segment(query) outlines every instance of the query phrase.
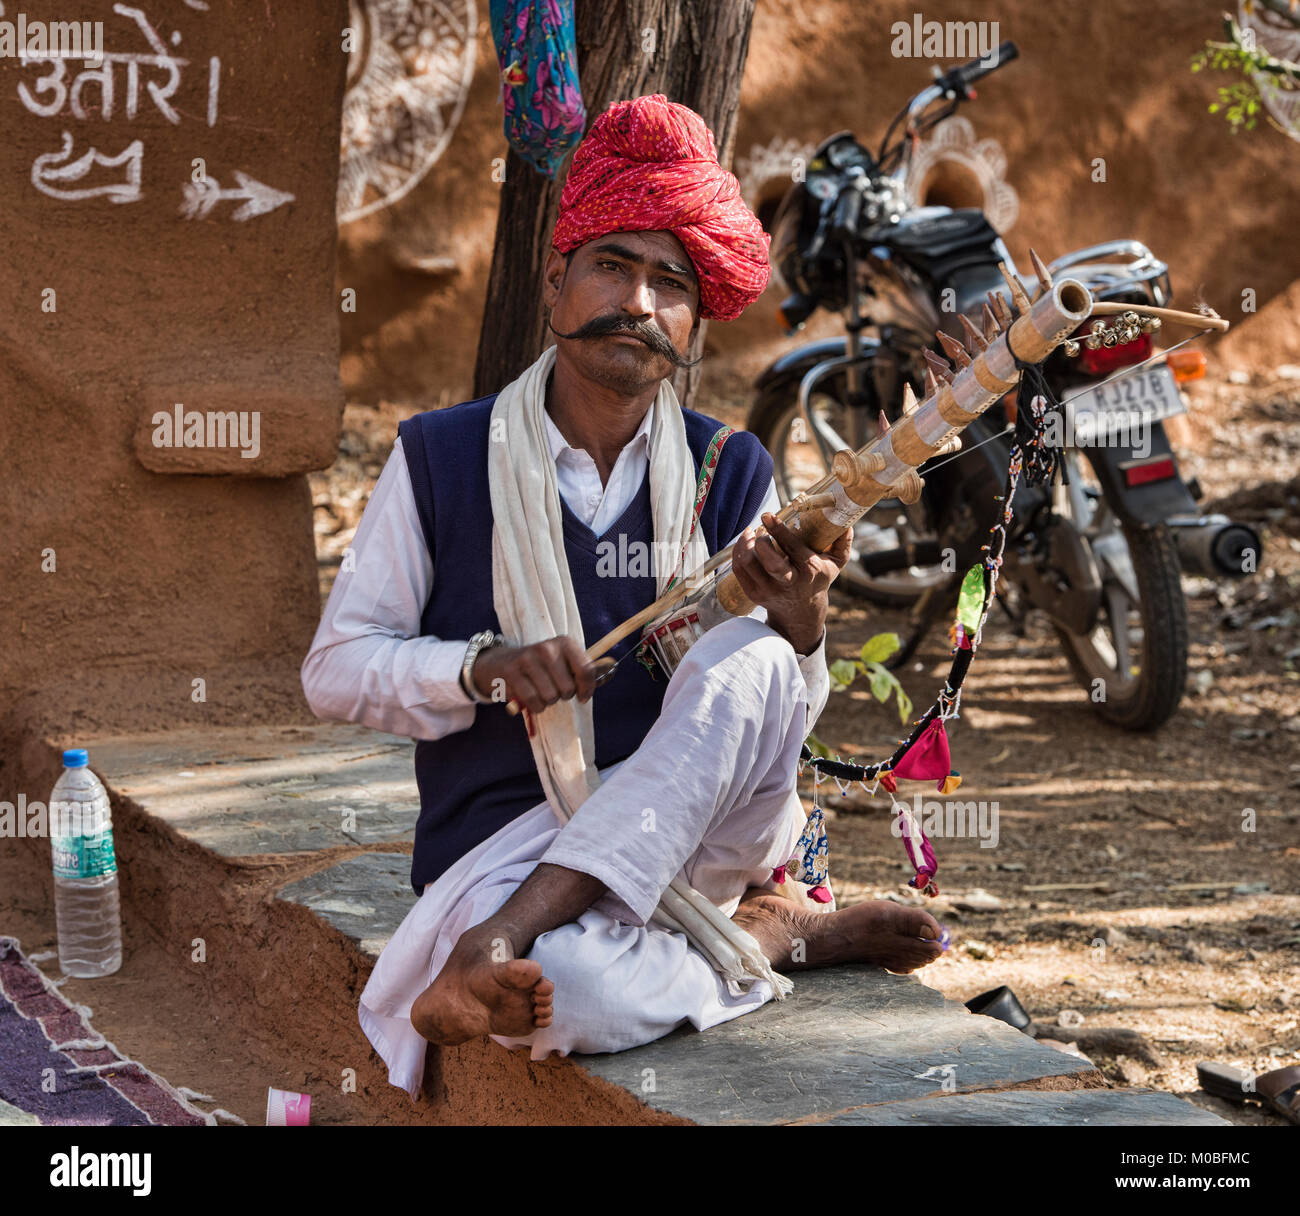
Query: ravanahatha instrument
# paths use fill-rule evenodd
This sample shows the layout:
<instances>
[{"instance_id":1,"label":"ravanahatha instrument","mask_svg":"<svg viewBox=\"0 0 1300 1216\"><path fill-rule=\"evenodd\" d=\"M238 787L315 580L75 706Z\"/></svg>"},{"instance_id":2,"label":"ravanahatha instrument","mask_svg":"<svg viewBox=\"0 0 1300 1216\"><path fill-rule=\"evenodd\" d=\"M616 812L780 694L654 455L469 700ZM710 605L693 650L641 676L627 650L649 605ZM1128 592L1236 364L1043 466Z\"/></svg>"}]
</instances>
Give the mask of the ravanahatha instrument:
<instances>
[{"instance_id":1,"label":"ravanahatha instrument","mask_svg":"<svg viewBox=\"0 0 1300 1216\"><path fill-rule=\"evenodd\" d=\"M1089 317L1116 317L1110 325L1135 324L1154 330L1164 319L1205 329L1226 329L1229 323L1212 315L1094 301L1086 287L1068 277L1054 284L1042 260L1031 250L1038 286L1032 302L1023 283L999 264L1012 300L991 292L981 331L961 317L969 345L965 346L941 331L937 337L956 367L928 351L927 393L918 404L909 386L904 389L903 419L857 452L846 449L835 455L831 473L777 512L777 518L798 532L815 551L824 552L842 532L883 498L894 497L905 503L917 502L924 487L916 468L931 458L960 447L959 434L968 424L1018 385L1023 367L1039 364L1059 345L1075 356L1079 344L1070 337ZM690 643L728 616L747 614L754 609L730 569L732 549L728 546L672 587L662 597L587 648L587 656L594 661L637 630L666 673L671 674ZM1100 341L1107 322L1097 320L1086 342ZM602 675L612 674L607 660Z\"/></svg>"},{"instance_id":2,"label":"ravanahatha instrument","mask_svg":"<svg viewBox=\"0 0 1300 1216\"><path fill-rule=\"evenodd\" d=\"M926 399L918 404L908 386L904 391L903 418L891 428L882 415L881 435L858 452L837 452L831 473L777 513L817 551L826 551L841 532L886 496L914 503L923 489L917 466L958 446L962 428L1019 384L1016 435L999 519L991 530L982 561L963 578L952 635L954 659L941 692L887 759L865 766L814 755L806 743L801 760L814 766L813 806L799 849L805 860L790 872L826 899L826 842L818 791L822 777L829 774L844 793L847 782L861 782L873 795L881 785L889 793L901 836L917 873L909 885L935 896L937 861L923 829L905 803L894 798L898 779L936 781L940 792L953 793L961 777L952 767L944 723L959 712L961 689L995 594L1012 502L1022 471L1032 485L1052 478L1059 456L1044 441L1044 419L1055 403L1038 367L1058 345L1073 357L1082 343L1090 347L1128 339L1137 327L1152 333L1165 319L1203 330L1228 328L1217 315L1094 302L1084 285L1068 278L1054 284L1042 260L1030 250L1038 284L1032 301L1021 281L1000 265L1012 302L990 292L982 333L962 317L969 348L941 331L937 337L956 368L927 351ZM601 655L640 628L643 644L669 676L694 640L727 616L746 614L754 609L730 571L731 548L719 552L653 604L599 640L586 653L610 675L614 663ZM1086 336L1071 338L1089 317L1096 317Z\"/></svg>"}]
</instances>

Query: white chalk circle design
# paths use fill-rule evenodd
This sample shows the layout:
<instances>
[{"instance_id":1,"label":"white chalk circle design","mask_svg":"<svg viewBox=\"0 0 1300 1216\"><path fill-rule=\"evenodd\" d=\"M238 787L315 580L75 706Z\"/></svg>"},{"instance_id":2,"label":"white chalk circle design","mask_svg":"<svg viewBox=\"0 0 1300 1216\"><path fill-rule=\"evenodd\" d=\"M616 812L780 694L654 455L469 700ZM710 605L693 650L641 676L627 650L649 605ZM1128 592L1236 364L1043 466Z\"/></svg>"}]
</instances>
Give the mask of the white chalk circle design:
<instances>
[{"instance_id":1,"label":"white chalk circle design","mask_svg":"<svg viewBox=\"0 0 1300 1216\"><path fill-rule=\"evenodd\" d=\"M476 20L475 0L349 0L351 30L355 31L343 104L340 170L337 204L338 223L346 223L391 205L413 189L443 154L463 112L474 68Z\"/></svg>"},{"instance_id":2,"label":"white chalk circle design","mask_svg":"<svg viewBox=\"0 0 1300 1216\"><path fill-rule=\"evenodd\" d=\"M1292 63L1300 62L1300 30L1256 3L1249 12L1245 3L1239 3L1238 23L1243 32L1248 30L1254 33L1257 48L1276 58ZM1269 72L1253 72L1251 76L1269 113L1290 138L1300 141L1300 88L1282 88Z\"/></svg>"},{"instance_id":3,"label":"white chalk circle design","mask_svg":"<svg viewBox=\"0 0 1300 1216\"><path fill-rule=\"evenodd\" d=\"M951 206L981 207L991 226L1000 234L1006 233L1017 221L1019 210L1018 193L1005 179L1007 159L1001 145L993 138L976 141L973 124L964 117L955 115L938 124L931 139L921 142L914 152L905 186L909 201L919 205L939 203ZM936 197L936 191L942 191L949 197Z\"/></svg>"},{"instance_id":4,"label":"white chalk circle design","mask_svg":"<svg viewBox=\"0 0 1300 1216\"><path fill-rule=\"evenodd\" d=\"M801 179L816 148L813 144L776 136L766 145L753 145L749 156L736 158L734 169L744 201L754 211L768 198L780 199L793 182Z\"/></svg>"}]
</instances>

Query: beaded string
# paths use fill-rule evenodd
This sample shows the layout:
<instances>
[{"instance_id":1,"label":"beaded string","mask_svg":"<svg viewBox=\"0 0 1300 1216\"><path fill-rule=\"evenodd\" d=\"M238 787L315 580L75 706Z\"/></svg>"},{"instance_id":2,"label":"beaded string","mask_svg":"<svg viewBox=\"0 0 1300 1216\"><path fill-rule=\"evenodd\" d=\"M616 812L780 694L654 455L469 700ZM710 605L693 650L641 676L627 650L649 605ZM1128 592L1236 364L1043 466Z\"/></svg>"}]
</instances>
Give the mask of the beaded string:
<instances>
[{"instance_id":1,"label":"beaded string","mask_svg":"<svg viewBox=\"0 0 1300 1216\"><path fill-rule=\"evenodd\" d=\"M1030 486L1048 482L1059 473L1064 481L1067 476L1061 451L1045 443L1046 418L1063 408L1046 381L1040 365L1024 361L1010 351L1020 375L1014 435L1003 494L994 498L1003 504L1002 511L990 530L990 541L982 546L985 590L978 624L967 648L962 647L960 635L951 653L955 655L947 679L929 709L913 722L913 728L887 759L866 765L816 756L806 742L802 747L798 767L800 776L810 764L814 774L814 808L819 807L818 792L823 773L834 778L842 796L856 783L873 799L881 785L880 776L893 770L934 719L945 722L959 717L963 684L995 598L1013 511L1013 500L1022 476ZM905 830L904 839L915 867L919 847L929 848L928 841L908 809L888 790L892 809L917 835L914 841ZM926 889L937 894L937 888L930 882Z\"/></svg>"}]
</instances>

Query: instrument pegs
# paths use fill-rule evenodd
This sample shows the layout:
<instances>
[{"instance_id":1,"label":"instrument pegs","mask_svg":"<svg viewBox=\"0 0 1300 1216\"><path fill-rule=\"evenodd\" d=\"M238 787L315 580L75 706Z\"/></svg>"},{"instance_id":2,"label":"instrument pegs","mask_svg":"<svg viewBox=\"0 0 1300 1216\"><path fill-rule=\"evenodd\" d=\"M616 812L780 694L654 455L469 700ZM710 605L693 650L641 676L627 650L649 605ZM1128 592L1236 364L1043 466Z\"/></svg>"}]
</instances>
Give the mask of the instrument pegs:
<instances>
[{"instance_id":1,"label":"instrument pegs","mask_svg":"<svg viewBox=\"0 0 1300 1216\"><path fill-rule=\"evenodd\" d=\"M1001 331L998 320L989 303L985 302L982 306L981 313L982 317L983 331L986 342L990 343L997 338Z\"/></svg>"},{"instance_id":2,"label":"instrument pegs","mask_svg":"<svg viewBox=\"0 0 1300 1216\"><path fill-rule=\"evenodd\" d=\"M1031 247L1028 252L1040 289L1037 297L1052 290L1053 284L1049 271L1036 251Z\"/></svg>"},{"instance_id":3,"label":"instrument pegs","mask_svg":"<svg viewBox=\"0 0 1300 1216\"><path fill-rule=\"evenodd\" d=\"M971 365L972 361L971 356L964 346L954 338L942 331L936 331L938 340L947 355L960 370Z\"/></svg>"},{"instance_id":4,"label":"instrument pegs","mask_svg":"<svg viewBox=\"0 0 1300 1216\"><path fill-rule=\"evenodd\" d=\"M922 351L926 362L937 378L947 384L952 384L954 377L954 371L947 361L927 348Z\"/></svg>"},{"instance_id":5,"label":"instrument pegs","mask_svg":"<svg viewBox=\"0 0 1300 1216\"><path fill-rule=\"evenodd\" d=\"M979 352L986 350L989 344L987 340L964 314L959 314L959 321L966 335L968 349L973 349Z\"/></svg>"},{"instance_id":6,"label":"instrument pegs","mask_svg":"<svg viewBox=\"0 0 1300 1216\"><path fill-rule=\"evenodd\" d=\"M999 261L997 265L1000 273L1006 283L1016 310L1023 315L1030 309L1030 302L1027 292L1023 284L1017 276L1011 273L1003 262Z\"/></svg>"},{"instance_id":7,"label":"instrument pegs","mask_svg":"<svg viewBox=\"0 0 1300 1216\"><path fill-rule=\"evenodd\" d=\"M860 491L866 488L864 483L886 467L887 461L882 454L875 452L861 454L846 448L836 453L832 461L832 473L852 499L856 491Z\"/></svg>"},{"instance_id":8,"label":"instrument pegs","mask_svg":"<svg viewBox=\"0 0 1300 1216\"><path fill-rule=\"evenodd\" d=\"M916 503L921 497L924 485L922 477L913 469L909 469L900 480L894 483L891 487L895 497L906 506Z\"/></svg>"},{"instance_id":9,"label":"instrument pegs","mask_svg":"<svg viewBox=\"0 0 1300 1216\"><path fill-rule=\"evenodd\" d=\"M987 293L990 306L997 321L999 333L1009 328L1014 321L1009 306L1001 293L990 292Z\"/></svg>"}]
</instances>

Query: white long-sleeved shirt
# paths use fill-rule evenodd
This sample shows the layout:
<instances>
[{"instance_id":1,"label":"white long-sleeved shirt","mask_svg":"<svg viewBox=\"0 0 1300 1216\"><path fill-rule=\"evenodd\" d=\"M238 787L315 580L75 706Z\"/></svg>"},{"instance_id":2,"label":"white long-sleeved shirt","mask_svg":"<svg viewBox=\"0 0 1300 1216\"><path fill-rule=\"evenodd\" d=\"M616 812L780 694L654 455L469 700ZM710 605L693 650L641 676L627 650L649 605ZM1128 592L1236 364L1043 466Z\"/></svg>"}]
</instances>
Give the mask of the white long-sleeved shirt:
<instances>
[{"instance_id":1,"label":"white long-sleeved shirt","mask_svg":"<svg viewBox=\"0 0 1300 1216\"><path fill-rule=\"evenodd\" d=\"M313 712L323 719L357 722L382 731L429 741L470 727L479 706L462 690L459 677L469 640L420 636L420 621L433 587L433 564L424 538L400 436L365 508L343 568L339 571L301 673L304 692ZM546 425L560 493L572 511L599 536L623 514L638 492L649 464L649 409L638 430L619 455L605 486L589 452L569 446L547 413ZM808 729L812 727L828 699L829 687L824 635L816 650L798 660L808 691ZM760 525L762 513L780 509L774 482L750 527ZM759 606L751 615L765 621L767 611Z\"/></svg>"}]
</instances>

